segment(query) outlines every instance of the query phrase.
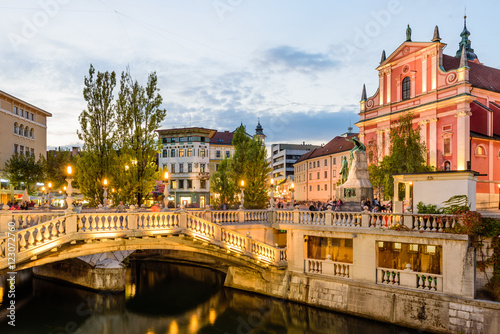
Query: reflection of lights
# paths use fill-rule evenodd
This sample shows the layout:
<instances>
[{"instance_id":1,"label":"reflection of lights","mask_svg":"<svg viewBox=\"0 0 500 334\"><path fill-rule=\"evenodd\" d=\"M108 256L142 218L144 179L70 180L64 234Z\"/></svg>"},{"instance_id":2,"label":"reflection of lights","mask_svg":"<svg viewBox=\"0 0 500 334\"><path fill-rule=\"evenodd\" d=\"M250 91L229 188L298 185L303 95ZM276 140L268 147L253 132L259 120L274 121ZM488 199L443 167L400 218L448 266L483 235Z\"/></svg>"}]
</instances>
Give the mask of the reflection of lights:
<instances>
[{"instance_id":1,"label":"reflection of lights","mask_svg":"<svg viewBox=\"0 0 500 334\"><path fill-rule=\"evenodd\" d=\"M0 304L4 303L3 302L3 300L4 290L2 286L0 286Z\"/></svg>"},{"instance_id":2,"label":"reflection of lights","mask_svg":"<svg viewBox=\"0 0 500 334\"><path fill-rule=\"evenodd\" d=\"M209 321L210 325L214 325L216 318L217 317L216 312L214 308L211 308L209 311Z\"/></svg>"},{"instance_id":3,"label":"reflection of lights","mask_svg":"<svg viewBox=\"0 0 500 334\"><path fill-rule=\"evenodd\" d=\"M125 298L128 299L133 298L135 296L136 290L136 285L134 284L126 284L125 289Z\"/></svg>"},{"instance_id":4,"label":"reflection of lights","mask_svg":"<svg viewBox=\"0 0 500 334\"><path fill-rule=\"evenodd\" d=\"M174 320L170 323L168 334L178 334L179 331L177 322L178 321Z\"/></svg>"},{"instance_id":5,"label":"reflection of lights","mask_svg":"<svg viewBox=\"0 0 500 334\"><path fill-rule=\"evenodd\" d=\"M155 334L154 330L152 329L147 329L149 330L145 333L148 334Z\"/></svg>"},{"instance_id":6,"label":"reflection of lights","mask_svg":"<svg viewBox=\"0 0 500 334\"><path fill-rule=\"evenodd\" d=\"M197 333L199 326L198 319L196 314L193 314L191 318L189 326L190 332L191 333Z\"/></svg>"}]
</instances>

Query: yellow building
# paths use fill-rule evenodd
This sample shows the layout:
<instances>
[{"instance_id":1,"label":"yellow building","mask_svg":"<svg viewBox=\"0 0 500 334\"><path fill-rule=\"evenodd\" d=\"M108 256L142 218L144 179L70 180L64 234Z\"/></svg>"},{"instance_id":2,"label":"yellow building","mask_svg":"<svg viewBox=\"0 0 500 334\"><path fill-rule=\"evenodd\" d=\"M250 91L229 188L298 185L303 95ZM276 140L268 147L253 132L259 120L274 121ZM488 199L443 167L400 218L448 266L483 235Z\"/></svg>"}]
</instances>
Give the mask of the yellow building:
<instances>
[{"instance_id":1,"label":"yellow building","mask_svg":"<svg viewBox=\"0 0 500 334\"><path fill-rule=\"evenodd\" d=\"M3 171L5 163L14 153L25 154L33 154L36 158L41 154L45 156L47 143L47 117L52 117L51 113L30 104L20 99L0 90L0 173ZM12 192L9 188L8 182L2 177L0 193L0 203L5 203L11 199Z\"/></svg>"}]
</instances>

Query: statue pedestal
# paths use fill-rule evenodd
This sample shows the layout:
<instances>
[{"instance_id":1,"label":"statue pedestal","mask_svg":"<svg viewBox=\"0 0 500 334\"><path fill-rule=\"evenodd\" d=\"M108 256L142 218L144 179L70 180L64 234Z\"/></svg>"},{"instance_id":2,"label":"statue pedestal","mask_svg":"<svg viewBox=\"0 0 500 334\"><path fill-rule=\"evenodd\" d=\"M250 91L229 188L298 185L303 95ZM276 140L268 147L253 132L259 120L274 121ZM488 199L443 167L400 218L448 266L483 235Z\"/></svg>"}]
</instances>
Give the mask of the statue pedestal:
<instances>
[{"instance_id":1,"label":"statue pedestal","mask_svg":"<svg viewBox=\"0 0 500 334\"><path fill-rule=\"evenodd\" d=\"M337 197L341 199L344 203L344 209L351 211L362 211L361 204L361 200L364 199L369 198L372 203L373 199L373 187L369 179L367 159L365 153L360 151L356 151L352 154L354 158L349 169L348 177L346 182L337 188Z\"/></svg>"}]
</instances>

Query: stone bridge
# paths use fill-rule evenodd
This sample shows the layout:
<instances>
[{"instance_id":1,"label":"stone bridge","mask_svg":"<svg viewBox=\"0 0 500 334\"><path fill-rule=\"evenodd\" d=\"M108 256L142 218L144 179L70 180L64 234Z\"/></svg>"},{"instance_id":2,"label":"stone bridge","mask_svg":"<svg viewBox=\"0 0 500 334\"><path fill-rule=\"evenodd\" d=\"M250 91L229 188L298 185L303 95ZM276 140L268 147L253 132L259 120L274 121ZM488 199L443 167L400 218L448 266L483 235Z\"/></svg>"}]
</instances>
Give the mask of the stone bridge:
<instances>
[{"instance_id":1,"label":"stone bridge","mask_svg":"<svg viewBox=\"0 0 500 334\"><path fill-rule=\"evenodd\" d=\"M3 214L1 224L4 234L0 239L0 275L13 271L72 258L107 252L146 249L175 249L209 255L244 266L259 268L275 267L280 268L286 267L286 248L280 248L257 241L251 237L225 227L219 223L208 221L203 218L204 212L191 213L186 211L178 212L133 212L127 213L93 212L76 214L50 213L29 213ZM253 221L262 218L262 214L253 213ZM228 220L228 214L224 214L221 220Z\"/></svg>"}]
</instances>

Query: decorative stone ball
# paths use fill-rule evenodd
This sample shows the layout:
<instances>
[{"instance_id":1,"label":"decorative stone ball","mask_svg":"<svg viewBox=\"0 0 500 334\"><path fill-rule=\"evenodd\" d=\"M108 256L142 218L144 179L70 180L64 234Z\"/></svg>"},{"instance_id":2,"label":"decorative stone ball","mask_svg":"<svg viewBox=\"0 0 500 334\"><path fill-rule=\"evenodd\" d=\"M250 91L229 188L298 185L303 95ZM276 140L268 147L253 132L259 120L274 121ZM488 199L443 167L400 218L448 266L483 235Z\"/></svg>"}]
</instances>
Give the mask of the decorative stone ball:
<instances>
[{"instance_id":1,"label":"decorative stone ball","mask_svg":"<svg viewBox=\"0 0 500 334\"><path fill-rule=\"evenodd\" d=\"M363 209L365 211L369 211L369 207L368 206L364 206Z\"/></svg>"},{"instance_id":2,"label":"decorative stone ball","mask_svg":"<svg viewBox=\"0 0 500 334\"><path fill-rule=\"evenodd\" d=\"M131 210L135 210L135 205L130 205L129 209Z\"/></svg>"},{"instance_id":3,"label":"decorative stone ball","mask_svg":"<svg viewBox=\"0 0 500 334\"><path fill-rule=\"evenodd\" d=\"M6 203L4 206L3 204L2 210L9 210L10 208Z\"/></svg>"}]
</instances>

